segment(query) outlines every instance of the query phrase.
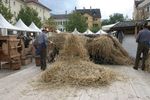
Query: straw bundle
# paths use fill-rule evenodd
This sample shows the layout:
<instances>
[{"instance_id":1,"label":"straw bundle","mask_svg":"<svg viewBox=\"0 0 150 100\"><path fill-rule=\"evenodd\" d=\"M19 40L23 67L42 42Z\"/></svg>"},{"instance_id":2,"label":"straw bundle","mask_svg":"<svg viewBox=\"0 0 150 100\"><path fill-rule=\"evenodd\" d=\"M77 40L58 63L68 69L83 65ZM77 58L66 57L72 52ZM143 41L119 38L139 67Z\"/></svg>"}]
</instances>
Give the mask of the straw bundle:
<instances>
[{"instance_id":1,"label":"straw bundle","mask_svg":"<svg viewBox=\"0 0 150 100\"><path fill-rule=\"evenodd\" d=\"M107 35L103 35L101 36L100 36L96 38L94 38L94 39L87 42L87 49L89 53L90 57L90 59L94 61L96 63L110 64L114 64L125 65L132 64L132 60L130 58L128 54L125 50L121 45L117 39L110 37L112 36Z\"/></svg>"},{"instance_id":2,"label":"straw bundle","mask_svg":"<svg viewBox=\"0 0 150 100\"><path fill-rule=\"evenodd\" d=\"M54 44L55 42L56 48L61 49L62 49L66 38L69 34L65 33L61 34L54 34L48 38L50 39L49 40L53 42Z\"/></svg>"},{"instance_id":3,"label":"straw bundle","mask_svg":"<svg viewBox=\"0 0 150 100\"><path fill-rule=\"evenodd\" d=\"M63 49L60 51L59 58L61 61L62 59L65 60L76 59L89 60L89 58L86 48L84 47L82 38L79 37L81 36L73 35L69 35L66 37L66 41L64 43Z\"/></svg>"},{"instance_id":4,"label":"straw bundle","mask_svg":"<svg viewBox=\"0 0 150 100\"><path fill-rule=\"evenodd\" d=\"M77 61L57 61L50 66L45 72L43 72L42 76L42 80L45 82L49 82L49 84L57 84L62 85L66 84L73 85L92 86L96 86L107 85L112 82L112 81L116 79L116 74L112 71L101 66L94 64L90 62L79 60L75 60Z\"/></svg>"},{"instance_id":5,"label":"straw bundle","mask_svg":"<svg viewBox=\"0 0 150 100\"><path fill-rule=\"evenodd\" d=\"M50 65L49 69L42 73L42 80L45 82L49 82L49 84L55 84L62 85L66 84L73 85L92 86L97 86L106 85L116 79L116 74L112 71L108 69L106 69L99 65L97 65L89 61L87 53L87 51L81 42L82 41L80 38L80 37L73 35L69 35L66 40L62 52L61 50L58 59L54 63Z\"/></svg>"}]
</instances>

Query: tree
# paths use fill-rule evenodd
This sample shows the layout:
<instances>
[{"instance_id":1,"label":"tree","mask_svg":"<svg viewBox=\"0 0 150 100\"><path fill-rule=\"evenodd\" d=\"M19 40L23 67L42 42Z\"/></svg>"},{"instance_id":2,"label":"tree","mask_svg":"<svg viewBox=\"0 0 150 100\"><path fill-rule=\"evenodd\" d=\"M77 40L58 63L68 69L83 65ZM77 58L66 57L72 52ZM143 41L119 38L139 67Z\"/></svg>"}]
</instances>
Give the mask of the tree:
<instances>
[{"instance_id":1,"label":"tree","mask_svg":"<svg viewBox=\"0 0 150 100\"><path fill-rule=\"evenodd\" d=\"M112 24L118 22L126 21L125 20L125 19L123 15L123 14L118 13L114 13L114 14L109 16L109 20L110 22L108 23Z\"/></svg>"},{"instance_id":2,"label":"tree","mask_svg":"<svg viewBox=\"0 0 150 100\"><path fill-rule=\"evenodd\" d=\"M100 27L98 26L93 26L91 29L91 31L95 33L99 31L100 29Z\"/></svg>"},{"instance_id":3,"label":"tree","mask_svg":"<svg viewBox=\"0 0 150 100\"><path fill-rule=\"evenodd\" d=\"M127 15L126 17L122 16L124 15L119 13L115 13L111 15L110 14L109 19L106 19L102 21L102 25L115 24L113 23L120 22L128 20L128 19Z\"/></svg>"},{"instance_id":4,"label":"tree","mask_svg":"<svg viewBox=\"0 0 150 100\"><path fill-rule=\"evenodd\" d=\"M75 12L71 14L70 13L69 20L69 21L66 25L66 29L67 31L71 31L72 32L76 27L79 32L85 32L88 26L86 22L86 18L79 13Z\"/></svg>"},{"instance_id":5,"label":"tree","mask_svg":"<svg viewBox=\"0 0 150 100\"><path fill-rule=\"evenodd\" d=\"M102 27L104 25L108 25L109 24L109 20L108 19L104 19L103 21L102 19Z\"/></svg>"},{"instance_id":6,"label":"tree","mask_svg":"<svg viewBox=\"0 0 150 100\"><path fill-rule=\"evenodd\" d=\"M46 27L50 29L50 31L55 31L56 29L56 25L53 18L51 17L49 18L47 18L49 19L44 22L44 27Z\"/></svg>"},{"instance_id":7,"label":"tree","mask_svg":"<svg viewBox=\"0 0 150 100\"><path fill-rule=\"evenodd\" d=\"M19 11L19 13L17 17L16 20L22 19L22 21L28 26L32 23L30 22L34 22L38 27L40 27L42 26L41 20L38 16L38 12L35 10L31 8L27 7L23 8Z\"/></svg>"},{"instance_id":8,"label":"tree","mask_svg":"<svg viewBox=\"0 0 150 100\"><path fill-rule=\"evenodd\" d=\"M11 21L11 20L13 16L13 14L9 11L11 10L4 6L4 5L2 1L3 0L0 0L0 13L7 19L5 20Z\"/></svg>"}]
</instances>

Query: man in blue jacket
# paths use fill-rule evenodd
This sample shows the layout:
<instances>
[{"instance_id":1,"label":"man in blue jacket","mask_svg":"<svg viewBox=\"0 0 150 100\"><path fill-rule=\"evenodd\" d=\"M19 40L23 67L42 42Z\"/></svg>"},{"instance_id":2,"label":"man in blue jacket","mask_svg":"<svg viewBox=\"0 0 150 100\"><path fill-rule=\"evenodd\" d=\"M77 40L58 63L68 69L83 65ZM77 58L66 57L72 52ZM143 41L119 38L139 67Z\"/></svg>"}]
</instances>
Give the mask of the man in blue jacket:
<instances>
[{"instance_id":1,"label":"man in blue jacket","mask_svg":"<svg viewBox=\"0 0 150 100\"><path fill-rule=\"evenodd\" d=\"M150 39L150 31L149 31L147 26L147 22L145 22L143 26L143 30L141 30L138 34L138 35L136 39L136 41L138 44L136 57L135 64L133 68L137 70L138 70L139 60L140 62L141 55L142 53L142 66L141 66L143 71L144 69L145 71L145 62L148 56L149 47Z\"/></svg>"},{"instance_id":2,"label":"man in blue jacket","mask_svg":"<svg viewBox=\"0 0 150 100\"><path fill-rule=\"evenodd\" d=\"M48 43L48 38L46 34L47 34L48 30L45 28L41 30L43 31L39 34L38 39L39 49L40 55L40 59L41 65L40 63L41 67L41 70L45 70L46 68L46 55L47 49L46 51Z\"/></svg>"}]
</instances>

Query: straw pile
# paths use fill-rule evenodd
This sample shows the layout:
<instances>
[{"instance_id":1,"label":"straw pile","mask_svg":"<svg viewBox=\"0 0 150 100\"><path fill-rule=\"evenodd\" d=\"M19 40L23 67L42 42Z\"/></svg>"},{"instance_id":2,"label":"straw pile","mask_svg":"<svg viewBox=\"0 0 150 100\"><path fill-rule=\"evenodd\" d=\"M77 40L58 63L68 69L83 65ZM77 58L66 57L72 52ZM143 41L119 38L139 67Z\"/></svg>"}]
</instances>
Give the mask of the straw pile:
<instances>
[{"instance_id":1,"label":"straw pile","mask_svg":"<svg viewBox=\"0 0 150 100\"><path fill-rule=\"evenodd\" d=\"M127 52L125 50L121 45L118 40L108 35L103 35L96 38L92 39L90 39L87 43L87 49L89 53L90 57L90 59L96 63L103 64L113 64L124 65L128 65L133 63Z\"/></svg>"},{"instance_id":2,"label":"straw pile","mask_svg":"<svg viewBox=\"0 0 150 100\"><path fill-rule=\"evenodd\" d=\"M53 35L49 37L49 40L53 42L54 44L55 42L56 48L61 49L62 49L66 38L69 34L65 33L61 34L51 34Z\"/></svg>"},{"instance_id":3,"label":"straw pile","mask_svg":"<svg viewBox=\"0 0 150 100\"><path fill-rule=\"evenodd\" d=\"M99 65L97 65L89 61L89 57L87 53L87 51L82 43L81 44L82 38L81 40L78 36L72 35L68 35L68 37L67 37L64 45L63 50L61 50L58 58L55 63L51 64L50 66L46 71L42 73L42 80L45 82L49 82L49 84L53 84L64 85L64 84L68 85L72 85L91 86L97 86L106 85L116 79L116 73Z\"/></svg>"}]
</instances>

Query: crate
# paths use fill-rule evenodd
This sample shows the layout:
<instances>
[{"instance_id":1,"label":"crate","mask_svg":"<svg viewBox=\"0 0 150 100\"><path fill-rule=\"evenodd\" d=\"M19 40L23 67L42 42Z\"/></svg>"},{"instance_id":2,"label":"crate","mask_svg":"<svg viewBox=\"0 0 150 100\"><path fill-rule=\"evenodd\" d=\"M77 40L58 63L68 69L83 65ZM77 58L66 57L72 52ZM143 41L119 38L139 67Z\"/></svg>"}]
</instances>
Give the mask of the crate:
<instances>
[{"instance_id":1,"label":"crate","mask_svg":"<svg viewBox=\"0 0 150 100\"><path fill-rule=\"evenodd\" d=\"M27 58L25 59L21 59L21 64L23 65L27 65L32 63L32 58Z\"/></svg>"},{"instance_id":2,"label":"crate","mask_svg":"<svg viewBox=\"0 0 150 100\"><path fill-rule=\"evenodd\" d=\"M41 62L40 64L40 56L35 56L35 60L36 66L40 66Z\"/></svg>"},{"instance_id":3,"label":"crate","mask_svg":"<svg viewBox=\"0 0 150 100\"><path fill-rule=\"evenodd\" d=\"M15 70L19 70L21 67L21 61L19 60L20 61L12 62L11 65L11 69Z\"/></svg>"}]
</instances>

